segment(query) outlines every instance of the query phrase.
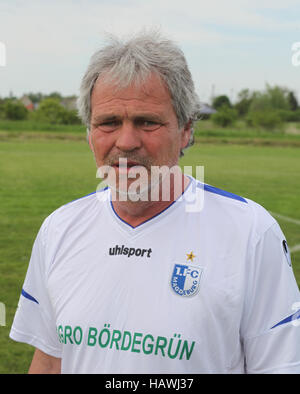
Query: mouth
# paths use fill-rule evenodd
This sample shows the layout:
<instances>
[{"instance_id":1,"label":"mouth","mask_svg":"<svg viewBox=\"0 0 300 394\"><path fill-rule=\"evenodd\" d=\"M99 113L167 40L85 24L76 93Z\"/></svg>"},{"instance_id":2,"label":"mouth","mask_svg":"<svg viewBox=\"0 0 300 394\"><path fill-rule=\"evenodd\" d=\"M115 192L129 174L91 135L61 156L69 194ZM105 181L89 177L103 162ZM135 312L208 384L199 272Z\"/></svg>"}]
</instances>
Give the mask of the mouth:
<instances>
[{"instance_id":1,"label":"mouth","mask_svg":"<svg viewBox=\"0 0 300 394\"><path fill-rule=\"evenodd\" d=\"M138 162L133 160L129 160L122 158L120 158L120 159L112 164L112 167L119 171L126 172L131 171L129 170L135 167L144 167L144 165Z\"/></svg>"},{"instance_id":2,"label":"mouth","mask_svg":"<svg viewBox=\"0 0 300 394\"><path fill-rule=\"evenodd\" d=\"M140 166L140 164L136 162L130 162L124 163L118 162L113 164L113 167L118 168L130 168L136 166Z\"/></svg>"}]
</instances>

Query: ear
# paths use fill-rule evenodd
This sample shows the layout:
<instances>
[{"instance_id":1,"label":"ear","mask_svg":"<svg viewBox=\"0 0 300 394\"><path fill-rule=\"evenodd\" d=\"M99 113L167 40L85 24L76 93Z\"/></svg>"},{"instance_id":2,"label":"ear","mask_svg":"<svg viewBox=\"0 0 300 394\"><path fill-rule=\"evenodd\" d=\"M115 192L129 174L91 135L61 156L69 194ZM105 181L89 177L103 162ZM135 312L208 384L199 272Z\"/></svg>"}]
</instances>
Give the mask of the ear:
<instances>
[{"instance_id":1,"label":"ear","mask_svg":"<svg viewBox=\"0 0 300 394\"><path fill-rule=\"evenodd\" d=\"M94 154L94 150L91 139L91 133L89 129L87 129L88 137L88 142L91 150Z\"/></svg>"},{"instance_id":2,"label":"ear","mask_svg":"<svg viewBox=\"0 0 300 394\"><path fill-rule=\"evenodd\" d=\"M190 138L192 130L192 121L190 120L184 127L182 133L182 140L181 149L183 149L188 145Z\"/></svg>"}]
</instances>

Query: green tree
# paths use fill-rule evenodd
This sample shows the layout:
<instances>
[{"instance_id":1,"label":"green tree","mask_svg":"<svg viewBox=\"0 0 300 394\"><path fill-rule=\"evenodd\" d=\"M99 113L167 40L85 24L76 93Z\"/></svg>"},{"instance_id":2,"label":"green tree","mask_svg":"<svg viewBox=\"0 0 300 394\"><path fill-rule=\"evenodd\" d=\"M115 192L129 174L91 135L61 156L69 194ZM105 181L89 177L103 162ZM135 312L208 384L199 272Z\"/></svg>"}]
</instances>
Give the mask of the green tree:
<instances>
[{"instance_id":1,"label":"green tree","mask_svg":"<svg viewBox=\"0 0 300 394\"><path fill-rule=\"evenodd\" d=\"M225 104L215 113L211 116L212 121L219 126L223 127L227 127L233 125L237 118L237 111L234 109L229 107Z\"/></svg>"},{"instance_id":2,"label":"green tree","mask_svg":"<svg viewBox=\"0 0 300 394\"><path fill-rule=\"evenodd\" d=\"M259 129L261 128L270 131L282 131L283 123L282 119L278 111L272 110L267 111L259 110L257 111L252 111L248 113L246 120L248 125Z\"/></svg>"},{"instance_id":3,"label":"green tree","mask_svg":"<svg viewBox=\"0 0 300 394\"><path fill-rule=\"evenodd\" d=\"M59 124L63 123L63 119L65 110L61 105L57 99L53 98L46 98L40 103L39 107L36 112L36 118L41 121L44 122L54 124Z\"/></svg>"},{"instance_id":4,"label":"green tree","mask_svg":"<svg viewBox=\"0 0 300 394\"><path fill-rule=\"evenodd\" d=\"M4 119L5 118L4 103L5 105L4 99L0 98L0 119Z\"/></svg>"},{"instance_id":5,"label":"green tree","mask_svg":"<svg viewBox=\"0 0 300 394\"><path fill-rule=\"evenodd\" d=\"M71 124L69 125L76 124L80 124L82 123L80 118L79 118L76 110L69 110L65 109L62 118L62 123L65 124Z\"/></svg>"},{"instance_id":6,"label":"green tree","mask_svg":"<svg viewBox=\"0 0 300 394\"><path fill-rule=\"evenodd\" d=\"M265 90L261 92L257 91L253 93L253 96L249 110L252 111L281 110L289 110L288 93L287 89L276 86L272 87L267 84Z\"/></svg>"},{"instance_id":7,"label":"green tree","mask_svg":"<svg viewBox=\"0 0 300 394\"><path fill-rule=\"evenodd\" d=\"M254 127L263 128L270 131L282 130L283 122L289 110L288 93L290 92L285 88L277 86L272 87L267 84L265 90L261 92L254 92L253 95L246 121L249 125Z\"/></svg>"},{"instance_id":8,"label":"green tree","mask_svg":"<svg viewBox=\"0 0 300 394\"><path fill-rule=\"evenodd\" d=\"M68 110L60 104L60 100L53 98L45 98L40 104L38 108L35 112L34 117L38 120L42 122L53 124L81 124L81 120L77 115L77 110Z\"/></svg>"},{"instance_id":9,"label":"green tree","mask_svg":"<svg viewBox=\"0 0 300 394\"><path fill-rule=\"evenodd\" d=\"M44 96L41 92L35 93L31 92L26 94L32 102L32 103L36 104L41 102L44 98Z\"/></svg>"},{"instance_id":10,"label":"green tree","mask_svg":"<svg viewBox=\"0 0 300 394\"><path fill-rule=\"evenodd\" d=\"M216 97L213 100L212 106L217 110L222 107L224 106L231 107L231 103L227 95L221 95Z\"/></svg>"},{"instance_id":11,"label":"green tree","mask_svg":"<svg viewBox=\"0 0 300 394\"><path fill-rule=\"evenodd\" d=\"M271 86L267 84L266 89L266 93L270 101L270 102L272 109L284 109L288 110L289 108L288 93L290 92L285 88L284 88L277 86L271 87Z\"/></svg>"},{"instance_id":12,"label":"green tree","mask_svg":"<svg viewBox=\"0 0 300 394\"><path fill-rule=\"evenodd\" d=\"M27 109L21 102L12 100L7 100L4 105L4 115L6 119L13 120L22 120L26 119L28 115L28 111Z\"/></svg>"},{"instance_id":13,"label":"green tree","mask_svg":"<svg viewBox=\"0 0 300 394\"><path fill-rule=\"evenodd\" d=\"M249 90L250 89L244 89L240 91L238 95L238 100L234 107L237 111L239 115L240 116L244 116L248 113L252 100L253 97Z\"/></svg>"},{"instance_id":14,"label":"green tree","mask_svg":"<svg viewBox=\"0 0 300 394\"><path fill-rule=\"evenodd\" d=\"M49 98L56 99L60 101L62 99L62 95L58 92L53 92L44 97Z\"/></svg>"},{"instance_id":15,"label":"green tree","mask_svg":"<svg viewBox=\"0 0 300 394\"><path fill-rule=\"evenodd\" d=\"M299 108L298 102L293 92L291 90L288 94L288 101L290 109L290 110L295 111Z\"/></svg>"}]
</instances>

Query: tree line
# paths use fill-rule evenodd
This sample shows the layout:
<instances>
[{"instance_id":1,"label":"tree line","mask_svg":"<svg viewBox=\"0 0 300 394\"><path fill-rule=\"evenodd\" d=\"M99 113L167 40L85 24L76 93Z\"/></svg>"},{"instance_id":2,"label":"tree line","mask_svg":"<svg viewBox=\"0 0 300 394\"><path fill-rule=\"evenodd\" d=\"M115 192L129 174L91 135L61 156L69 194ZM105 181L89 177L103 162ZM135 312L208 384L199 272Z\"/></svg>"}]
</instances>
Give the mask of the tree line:
<instances>
[{"instance_id":1,"label":"tree line","mask_svg":"<svg viewBox=\"0 0 300 394\"><path fill-rule=\"evenodd\" d=\"M210 118L217 125L223 127L231 126L239 119L243 120L248 127L263 128L270 130L280 129L285 122L300 122L300 108L294 92L288 89L277 86L271 86L267 84L263 91L251 91L248 89L244 89L239 92L235 103L231 103L230 99L225 95L220 95L213 98L211 105L217 112L212 115L203 115L201 119ZM32 92L24 95L29 99L33 106L31 109L26 108L25 104L19 99L10 95L10 97L0 98L0 119L17 120L25 120L27 119L40 122L54 124L80 124L81 122L74 106L76 96L64 97L57 91L47 95ZM69 101L73 101L73 107L69 108L64 104Z\"/></svg>"},{"instance_id":2,"label":"tree line","mask_svg":"<svg viewBox=\"0 0 300 394\"><path fill-rule=\"evenodd\" d=\"M296 97L293 91L277 86L271 86L267 84L263 91L251 91L248 89L241 90L238 95L237 100L234 104L230 102L230 99L225 95L218 96L213 99L212 106L218 111L210 117L214 123L220 126L225 127L233 125L237 119L243 119L248 127L263 128L269 130L281 129L285 122L300 122L300 108Z\"/></svg>"},{"instance_id":3,"label":"tree line","mask_svg":"<svg viewBox=\"0 0 300 394\"><path fill-rule=\"evenodd\" d=\"M74 108L70 108L65 104L69 101L76 101L76 96L64 97L59 92L54 92L47 95L40 93L28 93L23 96L30 102L31 106L26 106L22 100L12 96L4 98L0 98L0 119L13 120L30 120L43 123L56 124L80 124L81 121L77 114L77 110Z\"/></svg>"}]
</instances>

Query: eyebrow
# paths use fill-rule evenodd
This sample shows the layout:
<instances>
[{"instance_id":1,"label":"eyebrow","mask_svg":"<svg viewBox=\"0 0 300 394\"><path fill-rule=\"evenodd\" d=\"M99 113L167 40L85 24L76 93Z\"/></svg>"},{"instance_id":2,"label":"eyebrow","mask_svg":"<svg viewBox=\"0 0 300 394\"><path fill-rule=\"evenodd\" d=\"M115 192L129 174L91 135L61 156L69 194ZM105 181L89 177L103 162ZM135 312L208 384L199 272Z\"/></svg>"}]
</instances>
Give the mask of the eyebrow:
<instances>
[{"instance_id":1,"label":"eyebrow","mask_svg":"<svg viewBox=\"0 0 300 394\"><path fill-rule=\"evenodd\" d=\"M120 119L121 118L117 116L112 114L103 114L99 115L95 116L96 117L92 119L92 123L98 123L104 121L110 121L118 119Z\"/></svg>"},{"instance_id":2,"label":"eyebrow","mask_svg":"<svg viewBox=\"0 0 300 394\"><path fill-rule=\"evenodd\" d=\"M162 123L164 122L162 117L158 114L149 113L145 112L146 113L140 113L133 116L134 121L144 120L148 120L155 121ZM95 124L105 121L112 121L119 120L123 117L117 115L111 114L103 114L95 116L92 120L92 123Z\"/></svg>"}]
</instances>

